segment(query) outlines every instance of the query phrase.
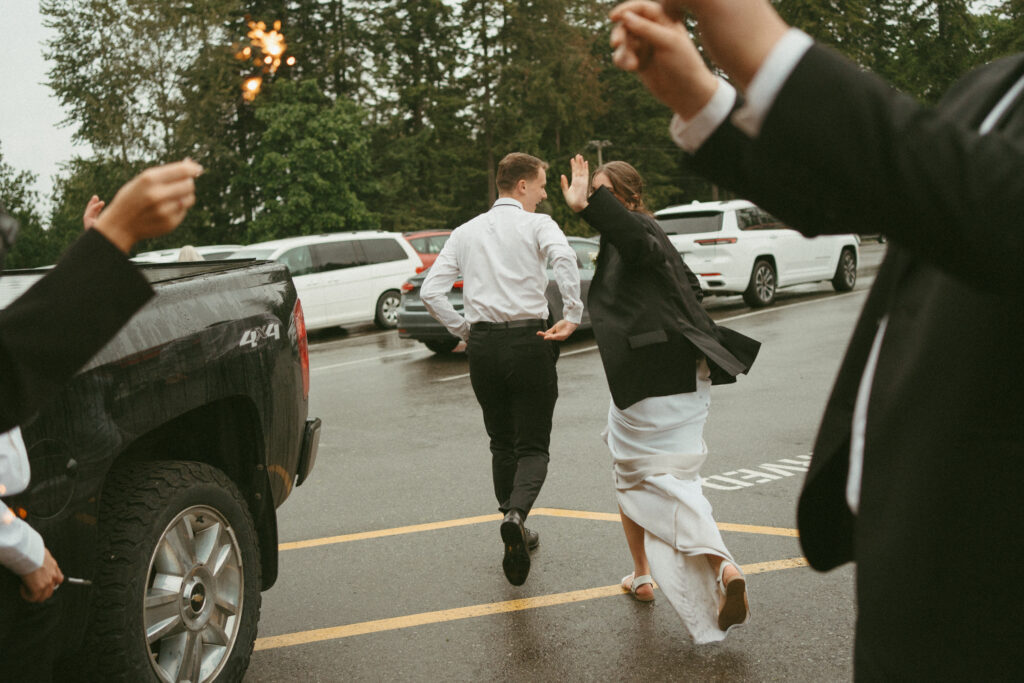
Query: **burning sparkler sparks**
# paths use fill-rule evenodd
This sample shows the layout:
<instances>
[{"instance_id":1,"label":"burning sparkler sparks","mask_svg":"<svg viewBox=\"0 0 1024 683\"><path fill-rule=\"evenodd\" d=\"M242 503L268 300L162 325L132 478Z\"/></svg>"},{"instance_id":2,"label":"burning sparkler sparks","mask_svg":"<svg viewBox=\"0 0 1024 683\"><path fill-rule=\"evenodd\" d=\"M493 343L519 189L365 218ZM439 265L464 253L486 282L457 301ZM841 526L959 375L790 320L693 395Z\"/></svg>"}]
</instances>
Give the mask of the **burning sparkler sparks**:
<instances>
[{"instance_id":1,"label":"burning sparkler sparks","mask_svg":"<svg viewBox=\"0 0 1024 683\"><path fill-rule=\"evenodd\" d=\"M272 29L268 31L265 22L248 21L250 30L247 35L251 44L238 51L235 56L238 60L247 61L252 58L253 63L258 66L264 75L273 75L281 64L287 45L283 35L280 31L281 21L275 21ZM256 75L246 79L242 85L243 97L247 102L252 102L261 89L263 80L262 76ZM283 62L289 66L296 64L294 56L290 56Z\"/></svg>"}]
</instances>

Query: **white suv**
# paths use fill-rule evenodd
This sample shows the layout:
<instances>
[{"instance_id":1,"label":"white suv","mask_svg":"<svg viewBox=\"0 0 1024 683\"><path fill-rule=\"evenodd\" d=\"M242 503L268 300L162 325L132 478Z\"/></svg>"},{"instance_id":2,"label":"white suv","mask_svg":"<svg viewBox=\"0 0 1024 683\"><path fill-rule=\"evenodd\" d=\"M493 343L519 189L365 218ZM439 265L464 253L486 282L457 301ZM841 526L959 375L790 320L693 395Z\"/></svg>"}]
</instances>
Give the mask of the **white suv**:
<instances>
[{"instance_id":1,"label":"white suv","mask_svg":"<svg viewBox=\"0 0 1024 683\"><path fill-rule=\"evenodd\" d=\"M302 304L307 330L372 321L382 328L396 327L402 284L416 273L421 264L419 256L401 234L381 231L362 231L287 238L250 245L233 253L230 259L249 258L278 261L289 268Z\"/></svg>"},{"instance_id":2,"label":"white suv","mask_svg":"<svg viewBox=\"0 0 1024 683\"><path fill-rule=\"evenodd\" d=\"M772 304L777 288L830 279L836 291L850 291L855 284L859 257L857 237L851 234L806 238L748 201L734 200L674 206L656 212L655 216L686 263L698 277L707 295L742 295L749 306L758 307Z\"/></svg>"}]
</instances>

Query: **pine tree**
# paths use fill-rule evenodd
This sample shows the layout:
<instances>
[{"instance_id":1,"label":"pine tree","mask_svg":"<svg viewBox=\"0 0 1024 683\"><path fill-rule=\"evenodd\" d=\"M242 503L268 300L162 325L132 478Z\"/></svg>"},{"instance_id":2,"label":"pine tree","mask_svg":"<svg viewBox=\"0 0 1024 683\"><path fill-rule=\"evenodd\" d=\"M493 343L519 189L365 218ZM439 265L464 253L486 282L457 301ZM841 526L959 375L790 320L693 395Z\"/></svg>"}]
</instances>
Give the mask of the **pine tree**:
<instances>
[{"instance_id":1,"label":"pine tree","mask_svg":"<svg viewBox=\"0 0 1024 683\"><path fill-rule=\"evenodd\" d=\"M19 228L14 245L6 255L0 267L7 269L35 267L49 264L54 262L56 254L43 228L38 208L39 194L31 189L38 176L28 171L18 171L4 161L2 147L0 147L0 204L8 214L18 222Z\"/></svg>"}]
</instances>

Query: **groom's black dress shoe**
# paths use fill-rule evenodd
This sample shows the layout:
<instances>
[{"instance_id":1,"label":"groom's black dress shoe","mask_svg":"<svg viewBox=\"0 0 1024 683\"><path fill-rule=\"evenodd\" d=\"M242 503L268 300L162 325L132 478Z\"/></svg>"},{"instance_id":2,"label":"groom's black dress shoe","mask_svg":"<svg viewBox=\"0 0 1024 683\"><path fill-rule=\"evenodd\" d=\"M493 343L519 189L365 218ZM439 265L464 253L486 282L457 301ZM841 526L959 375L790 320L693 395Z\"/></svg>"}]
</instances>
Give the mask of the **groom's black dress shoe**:
<instances>
[{"instance_id":1,"label":"groom's black dress shoe","mask_svg":"<svg viewBox=\"0 0 1024 683\"><path fill-rule=\"evenodd\" d=\"M518 510L514 509L506 513L500 527L500 531L505 547L503 562L503 569L507 579L513 585L522 585L528 576L530 568L530 560L527 533L523 523L523 516Z\"/></svg>"}]
</instances>

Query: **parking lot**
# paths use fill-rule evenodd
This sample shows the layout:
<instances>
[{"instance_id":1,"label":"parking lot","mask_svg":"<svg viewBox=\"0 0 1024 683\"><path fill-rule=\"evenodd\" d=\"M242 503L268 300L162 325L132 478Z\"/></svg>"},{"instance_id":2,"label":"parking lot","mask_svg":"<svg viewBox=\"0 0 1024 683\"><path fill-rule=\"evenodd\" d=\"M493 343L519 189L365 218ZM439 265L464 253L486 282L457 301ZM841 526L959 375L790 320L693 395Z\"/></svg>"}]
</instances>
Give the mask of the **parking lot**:
<instances>
[{"instance_id":1,"label":"parking lot","mask_svg":"<svg viewBox=\"0 0 1024 683\"><path fill-rule=\"evenodd\" d=\"M246 681L314 680L849 680L851 673L853 570L848 566L824 576L806 568L795 532L795 504L825 398L883 247L865 247L861 279L853 293L837 294L824 284L781 292L776 306L752 311L732 299L711 300L708 306L717 321L764 342L751 375L730 386L715 387L705 437L711 453L703 471L706 491L729 548L748 574L753 621L717 645L695 646L665 599L642 605L621 591L617 581L632 569L611 487L610 458L600 436L609 399L593 337L585 333L565 344L558 366L560 397L555 413L548 480L527 525L540 531L541 541L527 584L514 588L504 579L486 437L469 382L464 354L437 356L418 343L399 340L394 332L355 331L317 336L312 346L311 415L322 417L325 426L314 476L280 509L281 572L277 585L264 595L260 633Z\"/></svg>"}]
</instances>

